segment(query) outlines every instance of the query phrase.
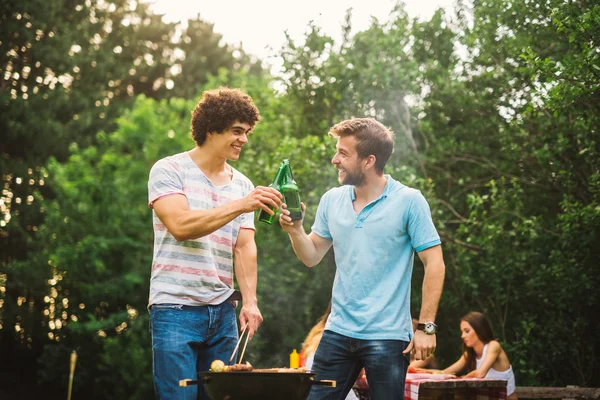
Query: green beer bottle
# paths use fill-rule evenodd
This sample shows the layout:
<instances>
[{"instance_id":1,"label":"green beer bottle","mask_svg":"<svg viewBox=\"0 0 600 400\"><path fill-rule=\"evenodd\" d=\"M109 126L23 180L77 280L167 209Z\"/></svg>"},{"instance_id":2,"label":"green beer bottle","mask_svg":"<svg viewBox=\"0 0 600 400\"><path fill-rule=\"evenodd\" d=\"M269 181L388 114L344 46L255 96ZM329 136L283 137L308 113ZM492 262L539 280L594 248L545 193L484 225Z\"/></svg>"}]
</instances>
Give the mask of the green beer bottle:
<instances>
[{"instance_id":1,"label":"green beer bottle","mask_svg":"<svg viewBox=\"0 0 600 400\"><path fill-rule=\"evenodd\" d=\"M269 186L270 187L277 190L281 192L280 186L285 176L284 165L284 161L280 165L276 175L273 181ZM262 209L259 214L258 221L264 222L268 224L272 224L275 218L276 212L274 215L270 215ZM274 208L270 207L271 210L275 212Z\"/></svg>"},{"instance_id":2,"label":"green beer bottle","mask_svg":"<svg viewBox=\"0 0 600 400\"><path fill-rule=\"evenodd\" d=\"M283 183L280 187L280 191L284 197L284 201L290 213L291 220L294 221L300 220L303 218L299 193L299 189L294 179L289 161L286 158L283 162L285 175L284 176Z\"/></svg>"}]
</instances>

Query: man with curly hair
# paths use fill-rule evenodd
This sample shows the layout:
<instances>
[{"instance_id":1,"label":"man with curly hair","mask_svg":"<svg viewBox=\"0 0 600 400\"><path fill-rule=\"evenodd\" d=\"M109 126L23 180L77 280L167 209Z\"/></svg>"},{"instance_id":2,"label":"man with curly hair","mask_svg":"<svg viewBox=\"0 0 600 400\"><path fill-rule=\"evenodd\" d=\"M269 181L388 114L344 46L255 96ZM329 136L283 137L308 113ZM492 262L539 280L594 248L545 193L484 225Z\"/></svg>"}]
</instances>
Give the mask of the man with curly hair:
<instances>
[{"instance_id":1,"label":"man with curly hair","mask_svg":"<svg viewBox=\"0 0 600 400\"><path fill-rule=\"evenodd\" d=\"M259 113L250 96L237 89L221 88L204 92L191 117L191 133L196 145L192 150L161 159L151 169L148 183L149 205L153 210L154 249L149 298L150 328L152 337L154 386L157 399L209 399L202 387L178 388L178 381L183 378L195 378L198 372L208 370L212 361L218 359L228 361L238 339L235 308L239 292L235 291L233 282L234 270L241 294L242 306L239 318L240 326L247 326L251 338L262 321L256 298L257 272L257 250L254 238L254 211L261 209L273 215L270 207L279 208L282 195L277 191L267 187L254 187L250 180L226 162L237 160L253 128L260 118Z\"/></svg>"}]
</instances>

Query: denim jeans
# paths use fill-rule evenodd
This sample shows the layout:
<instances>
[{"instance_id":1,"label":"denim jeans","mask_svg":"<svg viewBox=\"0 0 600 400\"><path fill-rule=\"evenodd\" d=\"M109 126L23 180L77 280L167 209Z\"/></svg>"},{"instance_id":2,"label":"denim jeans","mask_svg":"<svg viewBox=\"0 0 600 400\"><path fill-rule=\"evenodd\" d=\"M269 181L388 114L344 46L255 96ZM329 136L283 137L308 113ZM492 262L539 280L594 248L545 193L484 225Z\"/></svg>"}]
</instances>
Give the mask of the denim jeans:
<instances>
[{"instance_id":1,"label":"denim jeans","mask_svg":"<svg viewBox=\"0 0 600 400\"><path fill-rule=\"evenodd\" d=\"M183 387L179 387L179 380L188 378L196 380L200 371L208 371L213 360L220 359L227 364L236 344L238 338L235 307L231 302L227 301L219 305L193 306L187 306L172 304L162 304L152 305L150 309L150 329L152 337L154 387L157 400L210 400L202 385Z\"/></svg>"},{"instance_id":2,"label":"denim jeans","mask_svg":"<svg viewBox=\"0 0 600 400\"><path fill-rule=\"evenodd\" d=\"M315 355L313 369L316 373L316 380L335 380L337 384L336 388L313 385L308 400L342 400L351 389L360 371L364 366L369 386L371 400L403 399L405 379L409 362L409 356L402 353L408 347L408 342L397 340L367 340L355 339L326 330L323 334Z\"/></svg>"}]
</instances>

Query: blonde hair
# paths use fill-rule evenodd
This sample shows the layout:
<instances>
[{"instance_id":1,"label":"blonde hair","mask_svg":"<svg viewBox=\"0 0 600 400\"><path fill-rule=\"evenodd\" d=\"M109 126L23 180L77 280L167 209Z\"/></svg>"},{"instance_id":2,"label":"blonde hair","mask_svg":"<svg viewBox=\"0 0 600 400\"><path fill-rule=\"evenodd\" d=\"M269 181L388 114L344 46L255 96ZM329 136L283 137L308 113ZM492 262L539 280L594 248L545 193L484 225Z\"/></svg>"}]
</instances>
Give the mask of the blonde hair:
<instances>
[{"instance_id":1,"label":"blonde hair","mask_svg":"<svg viewBox=\"0 0 600 400\"><path fill-rule=\"evenodd\" d=\"M310 331L304 341L301 351L305 354L315 353L324 331L325 326L328 318L331 311L331 300L325 312L318 320L316 324Z\"/></svg>"}]
</instances>

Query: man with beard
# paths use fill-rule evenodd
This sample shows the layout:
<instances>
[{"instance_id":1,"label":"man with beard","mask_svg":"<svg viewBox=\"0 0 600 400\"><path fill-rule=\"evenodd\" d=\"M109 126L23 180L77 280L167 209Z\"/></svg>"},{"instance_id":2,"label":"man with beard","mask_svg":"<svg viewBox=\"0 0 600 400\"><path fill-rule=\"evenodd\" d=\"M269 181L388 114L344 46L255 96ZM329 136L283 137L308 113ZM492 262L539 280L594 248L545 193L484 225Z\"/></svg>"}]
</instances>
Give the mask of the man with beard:
<instances>
[{"instance_id":1,"label":"man with beard","mask_svg":"<svg viewBox=\"0 0 600 400\"><path fill-rule=\"evenodd\" d=\"M336 152L331 163L337 168L339 181L343 186L331 189L321 198L311 233L306 235L301 221L292 222L284 203L279 223L289 235L296 255L306 266L311 267L319 263L332 245L334 249L336 271L332 295L332 309L314 359L313 367L319 379L329 379L338 381L335 389L314 386L308 399L343 398L348 393L362 368L365 368L371 396L374 400L403 398L405 378L411 351L416 360L425 359L435 351L437 327L434 322L442 290L445 271L439 236L433 224L428 204L420 192L406 186L383 173L384 167L393 151L393 133L376 120L369 118L352 118L332 127L328 135L337 138ZM422 290L423 295L417 331L413 334L410 309L410 286L415 251L419 256L425 268Z\"/></svg>"}]
</instances>

